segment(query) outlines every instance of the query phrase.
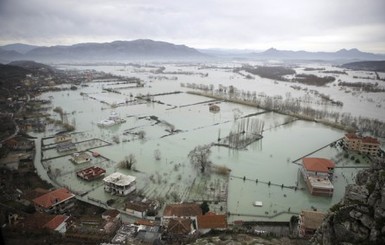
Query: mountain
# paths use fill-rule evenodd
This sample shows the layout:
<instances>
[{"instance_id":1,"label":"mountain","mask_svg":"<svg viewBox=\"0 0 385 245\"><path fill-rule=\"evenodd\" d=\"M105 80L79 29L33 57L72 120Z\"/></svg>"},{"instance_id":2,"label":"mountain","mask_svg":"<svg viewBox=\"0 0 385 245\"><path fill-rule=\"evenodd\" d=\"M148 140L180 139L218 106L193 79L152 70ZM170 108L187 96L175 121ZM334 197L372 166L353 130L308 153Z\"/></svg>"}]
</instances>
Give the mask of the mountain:
<instances>
[{"instance_id":1,"label":"mountain","mask_svg":"<svg viewBox=\"0 0 385 245\"><path fill-rule=\"evenodd\" d=\"M273 48L272 48L260 53L253 53L249 56L262 59L277 59L300 60L378 60L385 59L385 55L363 52L357 49L349 49L351 50L343 49L339 50L336 52L314 52L302 51L280 50Z\"/></svg>"},{"instance_id":2,"label":"mountain","mask_svg":"<svg viewBox=\"0 0 385 245\"><path fill-rule=\"evenodd\" d=\"M347 63L340 66L342 67L355 70L364 70L368 71L385 72L385 60L381 60L383 61L364 61Z\"/></svg>"},{"instance_id":3,"label":"mountain","mask_svg":"<svg viewBox=\"0 0 385 245\"><path fill-rule=\"evenodd\" d=\"M7 50L0 48L0 63L6 63L11 60L19 59L23 56L22 54L12 50L13 51Z\"/></svg>"},{"instance_id":4,"label":"mountain","mask_svg":"<svg viewBox=\"0 0 385 245\"><path fill-rule=\"evenodd\" d=\"M69 46L38 47L26 53L25 58L27 59L43 61L61 61L65 60L82 61L105 61L128 60L135 60L139 59L150 60L179 60L201 58L205 58L207 56L192 48L182 45L177 45L165 42L143 39L130 41L116 41L108 43L82 43Z\"/></svg>"},{"instance_id":5,"label":"mountain","mask_svg":"<svg viewBox=\"0 0 385 245\"><path fill-rule=\"evenodd\" d=\"M17 43L15 44L10 44L2 46L0 46L0 48L1 48L8 51L15 51L21 54L24 54L30 51L35 48L40 47L35 45L31 45L25 44Z\"/></svg>"}]
</instances>

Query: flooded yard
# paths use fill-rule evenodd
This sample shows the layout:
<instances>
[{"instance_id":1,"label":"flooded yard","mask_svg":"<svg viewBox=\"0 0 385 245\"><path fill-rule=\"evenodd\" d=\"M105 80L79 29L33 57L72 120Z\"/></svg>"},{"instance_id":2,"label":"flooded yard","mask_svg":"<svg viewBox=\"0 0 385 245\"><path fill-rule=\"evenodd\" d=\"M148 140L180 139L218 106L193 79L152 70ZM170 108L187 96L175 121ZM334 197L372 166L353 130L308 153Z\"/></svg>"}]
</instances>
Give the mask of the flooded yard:
<instances>
[{"instance_id":1,"label":"flooded yard","mask_svg":"<svg viewBox=\"0 0 385 245\"><path fill-rule=\"evenodd\" d=\"M227 212L229 222L240 220L256 220L287 221L293 215L304 209L326 210L341 199L346 185L353 182L354 175L360 168L370 166L364 158L359 165L349 158L345 158L342 148L328 146L333 142L342 138L345 132L314 122L298 120L289 116L267 111L253 107L186 93L187 89L179 84L188 82L220 84L233 84L241 88L268 94L284 94L290 91L293 96L302 96L304 92L300 90L297 94L285 83L277 83L268 79L260 79L259 84L252 80L243 79L240 75L227 70L200 69L196 66L179 67L175 65L168 65L166 70L175 73L163 75L171 79L156 80L149 67L139 71L131 67L107 66L95 66L94 69L126 76L133 76L143 79L145 86L138 88L128 88L119 84L112 84L107 81L88 83L89 87L82 87L75 91L48 92L40 96L44 99L51 98L53 107L61 107L65 113L65 120L76 127L76 133L71 134L77 151L59 154L52 138L56 132L52 130L41 135L43 146L42 168L38 168L39 172L50 170L50 177L59 185L65 186L75 193L82 194L87 199L105 206L108 200L114 199L114 207L122 209L124 205L124 198L112 196L104 191L102 180L84 181L76 176L76 171L92 166L97 166L106 170L106 175L116 172L136 176L137 191L150 199L156 199L164 203L187 201L209 201L211 209L216 212ZM333 198L310 196L298 172L300 161L292 162L307 155L332 159L337 163L333 183L335 188ZM237 122L246 116L264 123L263 138L248 145L245 149L237 150L212 145L228 135L237 126ZM203 173L191 164L187 154L198 145L211 145L210 159L213 165L227 168L231 170L227 176L214 171ZM70 161L71 153L80 151L91 152L96 151L102 156L93 158L89 163L76 165ZM125 122L114 126L105 128L97 126L97 123L109 117L112 112L117 113ZM120 167L119 162L130 154L134 154L136 162L131 170ZM209 106L213 102L221 108L217 113L209 112ZM150 101L142 100L132 101L134 96L147 96ZM369 114L375 115L384 108L375 107ZM104 87L115 89L120 93L105 92ZM254 201L262 201L262 207L253 206ZM374 103L384 103L377 96ZM192 72L188 76L180 71ZM347 104L346 108L350 110L353 105ZM78 69L90 69L79 65ZM53 117L59 116L52 112Z\"/></svg>"}]
</instances>

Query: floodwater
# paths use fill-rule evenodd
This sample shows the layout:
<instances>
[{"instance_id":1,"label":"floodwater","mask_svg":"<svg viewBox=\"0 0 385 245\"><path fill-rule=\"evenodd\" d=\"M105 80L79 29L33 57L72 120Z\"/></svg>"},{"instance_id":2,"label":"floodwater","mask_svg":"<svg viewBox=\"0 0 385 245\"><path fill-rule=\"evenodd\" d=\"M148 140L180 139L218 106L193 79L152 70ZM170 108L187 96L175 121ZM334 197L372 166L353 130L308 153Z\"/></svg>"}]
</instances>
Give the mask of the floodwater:
<instances>
[{"instance_id":1,"label":"floodwater","mask_svg":"<svg viewBox=\"0 0 385 245\"><path fill-rule=\"evenodd\" d=\"M98 166L106 169L107 175L117 171L137 177L137 189L148 198L160 200L164 202L210 200L212 210L219 212L229 212L229 223L238 220L255 220L288 221L292 215L306 209L326 210L341 199L346 185L352 182L357 171L363 166L368 166L366 159L356 155L360 160L359 164L343 156L343 150L328 145L344 136L344 132L318 123L296 120L285 115L264 111L254 107L219 101L220 110L217 114L209 112L208 105L213 99L185 93L189 89L180 85L182 83L213 84L216 89L219 84L226 86L233 85L241 90L254 91L258 94L289 96L301 98L307 93L303 90L293 90L290 83L280 82L259 78L249 80L238 74L232 72L231 67L238 64L227 64L220 68L203 68L198 65L187 65L161 64L166 67L165 74L155 75L151 71L157 69L150 67L134 68L130 66L58 66L62 69L93 69L119 75L142 78L145 82L144 88L129 88L107 81L94 82L75 91L48 92L40 96L43 100L51 98L53 108L60 105L66 113L65 121L76 126L76 132L72 135L78 151L87 150L98 151L104 158L95 158L89 163L76 165L69 161L70 155L57 153L55 148L49 149L53 144L52 136L59 131L53 126L43 134L43 159L36 159L37 170L43 178L47 177L45 172L50 169L56 184L65 186L75 193L87 193L84 198L104 205L108 199L115 199L114 207L123 208L124 198L118 198L104 192L102 180L86 182L77 178L75 172L90 166ZM214 165L228 167L231 171L229 176L220 175L214 172L203 174L190 163L188 153L198 145L206 145L217 142L218 137L223 138L236 126L235 117L257 113L261 113L252 117L264 123L263 139L251 144L244 150L234 150L224 147L212 146L210 158ZM310 195L298 173L299 165L292 162L313 152L310 156L334 159L339 167L344 166L350 168L337 168L333 182L335 189L333 197L316 197ZM353 115L358 115L385 120L385 101L383 93L372 94L361 92L354 94L339 90L332 84L327 87L300 86L316 89L334 99L340 100L345 104L341 109L330 106L330 110L349 112ZM100 128L95 124L109 116L112 111L118 113L127 122L108 128ZM342 81L363 81L352 77L374 76L372 80L366 78L365 82L376 82L374 75L361 72L348 71L348 75L338 75ZM161 103L125 103L131 96L155 94L152 99ZM130 154L134 154L137 161L133 170L121 169L118 163ZM102 91L103 88L117 88L120 94ZM253 207L254 201L263 201L263 207ZM154 151L160 151L161 160L155 160ZM140 139L136 133L144 131L144 138ZM339 69L330 66L322 66L333 71ZM303 67L297 67L297 73L303 73ZM59 115L51 111L52 117L59 119ZM169 134L170 127L178 131L173 134ZM299 189L280 187L282 185L292 187L297 186ZM152 120L150 116L158 117L159 122ZM157 94L180 91L162 96ZM112 109L112 104L123 104Z\"/></svg>"}]
</instances>

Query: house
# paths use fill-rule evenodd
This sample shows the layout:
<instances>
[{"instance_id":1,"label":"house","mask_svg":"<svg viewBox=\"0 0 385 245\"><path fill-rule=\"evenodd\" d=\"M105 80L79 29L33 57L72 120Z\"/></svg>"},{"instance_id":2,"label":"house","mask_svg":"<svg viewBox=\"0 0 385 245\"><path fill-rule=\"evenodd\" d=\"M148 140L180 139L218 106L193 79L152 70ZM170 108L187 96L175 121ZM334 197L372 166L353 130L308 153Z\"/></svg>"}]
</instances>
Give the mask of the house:
<instances>
[{"instance_id":1,"label":"house","mask_svg":"<svg viewBox=\"0 0 385 245\"><path fill-rule=\"evenodd\" d=\"M106 170L102 168L96 166L92 166L76 172L76 175L80 178L89 181L94 180L103 176L106 172Z\"/></svg>"},{"instance_id":2,"label":"house","mask_svg":"<svg viewBox=\"0 0 385 245\"><path fill-rule=\"evenodd\" d=\"M164 235L163 236L165 240L174 241L182 240L192 233L193 229L193 223L191 219L187 218L172 218L166 221L168 222L165 225Z\"/></svg>"},{"instance_id":3,"label":"house","mask_svg":"<svg viewBox=\"0 0 385 245\"><path fill-rule=\"evenodd\" d=\"M47 223L42 227L47 229L56 231L63 234L66 232L66 222L69 218L69 216L61 215L56 215Z\"/></svg>"},{"instance_id":4,"label":"house","mask_svg":"<svg viewBox=\"0 0 385 245\"><path fill-rule=\"evenodd\" d=\"M299 217L298 225L299 237L308 237L313 235L318 228L322 223L327 213L316 211L303 210L300 214Z\"/></svg>"},{"instance_id":5,"label":"house","mask_svg":"<svg viewBox=\"0 0 385 245\"><path fill-rule=\"evenodd\" d=\"M90 155L85 152L78 152L80 153L76 153L72 154L72 158L69 160L76 164L81 164L89 162L92 160Z\"/></svg>"},{"instance_id":6,"label":"house","mask_svg":"<svg viewBox=\"0 0 385 245\"><path fill-rule=\"evenodd\" d=\"M55 136L55 143L71 142L72 140L72 136L69 134L59 134Z\"/></svg>"},{"instance_id":7,"label":"house","mask_svg":"<svg viewBox=\"0 0 385 245\"><path fill-rule=\"evenodd\" d=\"M61 153L71 151L76 151L77 149L76 144L69 141L65 141L67 142L62 142L58 144L57 144L56 148L59 153Z\"/></svg>"},{"instance_id":8,"label":"house","mask_svg":"<svg viewBox=\"0 0 385 245\"><path fill-rule=\"evenodd\" d=\"M5 141L4 144L4 145L13 150L25 151L29 151L33 150L34 146L34 141L26 139L26 138L20 136L16 136L12 138Z\"/></svg>"},{"instance_id":9,"label":"house","mask_svg":"<svg viewBox=\"0 0 385 245\"><path fill-rule=\"evenodd\" d=\"M130 201L125 204L125 211L129 213L131 215L140 218L144 218L147 216L147 212L151 209L151 203L147 202L140 202L134 201Z\"/></svg>"},{"instance_id":10,"label":"house","mask_svg":"<svg viewBox=\"0 0 385 245\"><path fill-rule=\"evenodd\" d=\"M66 212L73 207L76 199L75 200L75 195L70 192L65 188L61 188L49 192L38 197L32 200L37 211L42 212L53 214L53 213L57 214L61 214Z\"/></svg>"},{"instance_id":11,"label":"house","mask_svg":"<svg viewBox=\"0 0 385 245\"><path fill-rule=\"evenodd\" d=\"M63 234L66 232L67 228L67 222L69 218L69 216L63 215L52 215L44 213L38 213L38 212L31 215L29 215L20 220L14 221L14 226L19 228L23 230L28 230L32 231L41 230L45 229L58 232Z\"/></svg>"},{"instance_id":12,"label":"house","mask_svg":"<svg viewBox=\"0 0 385 245\"><path fill-rule=\"evenodd\" d=\"M0 161L0 168L5 168L11 170L17 171L19 166L20 158L19 154L8 154L5 158L1 158Z\"/></svg>"},{"instance_id":13,"label":"house","mask_svg":"<svg viewBox=\"0 0 385 245\"><path fill-rule=\"evenodd\" d=\"M199 215L202 215L202 210L200 206L200 205L193 203L182 203L178 204L168 204L165 208L163 213L163 217L166 218L177 218L175 217L184 218L195 218Z\"/></svg>"},{"instance_id":14,"label":"house","mask_svg":"<svg viewBox=\"0 0 385 245\"><path fill-rule=\"evenodd\" d=\"M302 158L302 165L301 170L304 180L306 183L310 193L313 195L318 195L331 196L333 195L334 187L331 181L333 176L333 172L335 167L335 163L330 160L322 158Z\"/></svg>"},{"instance_id":15,"label":"house","mask_svg":"<svg viewBox=\"0 0 385 245\"><path fill-rule=\"evenodd\" d=\"M210 104L209 107L209 111L212 112L219 112L220 111L220 107L218 105L214 104Z\"/></svg>"},{"instance_id":16,"label":"house","mask_svg":"<svg viewBox=\"0 0 385 245\"><path fill-rule=\"evenodd\" d=\"M120 212L118 210L114 209L109 209L102 213L102 219L106 220L107 221L115 221L120 220Z\"/></svg>"},{"instance_id":17,"label":"house","mask_svg":"<svg viewBox=\"0 0 385 245\"><path fill-rule=\"evenodd\" d=\"M354 133L349 133L345 135L343 139L343 144L346 149L359 152L365 154L375 156L377 155L380 149L380 142L375 138L367 136L363 137L358 135Z\"/></svg>"},{"instance_id":18,"label":"house","mask_svg":"<svg viewBox=\"0 0 385 245\"><path fill-rule=\"evenodd\" d=\"M125 175L117 172L108 176L103 179L104 185L104 189L105 191L110 193L113 195L125 196L136 190L136 177L128 175Z\"/></svg>"},{"instance_id":19,"label":"house","mask_svg":"<svg viewBox=\"0 0 385 245\"><path fill-rule=\"evenodd\" d=\"M204 234L208 232L213 229L218 230L223 230L227 229L227 216L225 215L220 215L209 213L205 214L207 215L198 215L197 218L197 228L201 234Z\"/></svg>"}]
</instances>

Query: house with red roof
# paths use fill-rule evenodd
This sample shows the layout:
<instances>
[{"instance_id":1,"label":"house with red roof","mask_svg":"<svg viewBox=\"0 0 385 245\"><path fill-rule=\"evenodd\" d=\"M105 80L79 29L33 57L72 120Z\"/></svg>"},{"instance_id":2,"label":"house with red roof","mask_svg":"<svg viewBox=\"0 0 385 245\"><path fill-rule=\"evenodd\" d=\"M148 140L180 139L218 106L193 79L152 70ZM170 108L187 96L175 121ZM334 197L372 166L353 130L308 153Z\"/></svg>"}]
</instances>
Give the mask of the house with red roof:
<instances>
[{"instance_id":1,"label":"house with red roof","mask_svg":"<svg viewBox=\"0 0 385 245\"><path fill-rule=\"evenodd\" d=\"M200 206L200 205L193 203L180 203L176 204L167 204L164 210L163 215L164 218L174 218L179 217L188 218L192 218L202 214L202 210Z\"/></svg>"},{"instance_id":2,"label":"house with red roof","mask_svg":"<svg viewBox=\"0 0 385 245\"><path fill-rule=\"evenodd\" d=\"M37 212L33 214L26 216L21 219L15 221L10 225L14 225L19 228L23 230L26 230L33 231L45 229L53 231L56 231L62 234L66 232L67 228L67 222L69 218L69 216L63 215L52 215L44 213L39 213Z\"/></svg>"},{"instance_id":3,"label":"house with red roof","mask_svg":"<svg viewBox=\"0 0 385 245\"><path fill-rule=\"evenodd\" d=\"M61 214L66 212L73 207L76 199L75 200L75 195L65 188L61 188L49 192L38 197L32 200L34 204L36 210L40 212Z\"/></svg>"},{"instance_id":4,"label":"house with red roof","mask_svg":"<svg viewBox=\"0 0 385 245\"><path fill-rule=\"evenodd\" d=\"M375 156L377 155L380 149L380 142L375 138L367 136L363 137L358 135L354 133L349 133L345 135L343 139L343 144L346 149L354 151L357 151L364 154Z\"/></svg>"},{"instance_id":5,"label":"house with red roof","mask_svg":"<svg viewBox=\"0 0 385 245\"><path fill-rule=\"evenodd\" d=\"M222 214L222 215L215 214L210 212L204 215L198 215L197 218L197 228L201 234L204 234L212 230L212 229L217 230L223 230L227 229L227 216Z\"/></svg>"},{"instance_id":6,"label":"house with red roof","mask_svg":"<svg viewBox=\"0 0 385 245\"><path fill-rule=\"evenodd\" d=\"M318 195L331 196L333 195L334 187L331 181L333 174L335 166L334 162L328 159L320 158L302 158L302 165L301 170L304 180L306 183L310 193L313 195Z\"/></svg>"}]
</instances>

